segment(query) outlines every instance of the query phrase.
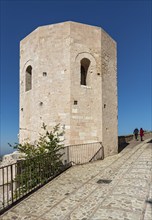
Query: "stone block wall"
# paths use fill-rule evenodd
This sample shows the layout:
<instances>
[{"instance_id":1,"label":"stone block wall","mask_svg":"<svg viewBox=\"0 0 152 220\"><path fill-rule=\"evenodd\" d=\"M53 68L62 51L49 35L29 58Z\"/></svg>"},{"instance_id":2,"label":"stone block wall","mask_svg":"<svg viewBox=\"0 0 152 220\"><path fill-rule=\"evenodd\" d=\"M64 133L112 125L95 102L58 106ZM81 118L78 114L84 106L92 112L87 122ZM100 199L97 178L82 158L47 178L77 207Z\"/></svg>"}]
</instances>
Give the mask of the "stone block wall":
<instances>
[{"instance_id":1,"label":"stone block wall","mask_svg":"<svg viewBox=\"0 0 152 220\"><path fill-rule=\"evenodd\" d=\"M117 141L118 133L118 110L117 89L117 52L116 43L106 32L102 30L101 33L101 57L102 63L101 61L102 69L102 129L103 137L102 135L102 140L105 151L105 156L108 155L112 155L117 153L118 139Z\"/></svg>"},{"instance_id":2,"label":"stone block wall","mask_svg":"<svg viewBox=\"0 0 152 220\"><path fill-rule=\"evenodd\" d=\"M70 50L71 58L70 62L71 64L70 68L71 76L71 144L89 143L102 140L102 104L101 97L102 99L101 76L101 30L100 28L87 25L79 24L75 23L71 23L70 33L71 41ZM86 85L80 85L80 70L81 66L80 66L82 58L87 58L90 62L90 64L87 75L87 80ZM77 101L77 105L74 105L74 101Z\"/></svg>"},{"instance_id":3,"label":"stone block wall","mask_svg":"<svg viewBox=\"0 0 152 220\"><path fill-rule=\"evenodd\" d=\"M42 133L42 124L45 123L50 131L58 123L65 127L65 145L78 144L93 142L103 142L105 156L111 155L117 153L118 144L117 139L117 93L116 44L114 40L100 28L74 22L65 22L57 24L49 25L38 28L21 41L20 48L20 142L28 141L33 142L38 139L40 133ZM83 58L89 62L86 80L86 85L81 84L81 67ZM26 92L26 77L28 66L32 66L32 88Z\"/></svg>"},{"instance_id":4,"label":"stone block wall","mask_svg":"<svg viewBox=\"0 0 152 220\"><path fill-rule=\"evenodd\" d=\"M39 28L27 37L21 41L21 47L20 72L21 79L20 86L20 142L31 140L29 141L33 142L38 139L39 133L44 132L41 128L44 122L49 130L59 123L66 126L66 140L70 139L69 135L70 123L70 74L69 70L70 64L70 48L69 33L70 29L68 23L62 24L62 23L58 25L43 26ZM25 75L26 69L30 64L32 67L32 89L28 91L25 91Z\"/></svg>"}]
</instances>

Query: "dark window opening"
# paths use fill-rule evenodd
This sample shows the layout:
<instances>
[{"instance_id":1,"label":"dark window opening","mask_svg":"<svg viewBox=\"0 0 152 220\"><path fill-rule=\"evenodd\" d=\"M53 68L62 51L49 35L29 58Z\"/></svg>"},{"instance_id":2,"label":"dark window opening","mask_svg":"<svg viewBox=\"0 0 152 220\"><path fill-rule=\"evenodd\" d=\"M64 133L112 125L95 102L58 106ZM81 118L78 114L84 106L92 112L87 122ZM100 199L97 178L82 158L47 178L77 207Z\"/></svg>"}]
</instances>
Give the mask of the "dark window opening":
<instances>
[{"instance_id":1,"label":"dark window opening","mask_svg":"<svg viewBox=\"0 0 152 220\"><path fill-rule=\"evenodd\" d=\"M88 69L90 64L90 60L86 58L83 58L81 61L81 80L80 81L81 85L87 85L87 79Z\"/></svg>"},{"instance_id":2,"label":"dark window opening","mask_svg":"<svg viewBox=\"0 0 152 220\"><path fill-rule=\"evenodd\" d=\"M28 66L26 70L26 86L25 91L28 91L32 89L32 66Z\"/></svg>"},{"instance_id":3,"label":"dark window opening","mask_svg":"<svg viewBox=\"0 0 152 220\"><path fill-rule=\"evenodd\" d=\"M74 100L74 105L77 105L78 101L76 100Z\"/></svg>"},{"instance_id":4,"label":"dark window opening","mask_svg":"<svg viewBox=\"0 0 152 220\"><path fill-rule=\"evenodd\" d=\"M83 66L81 66L81 85L86 85L86 74L85 70Z\"/></svg>"},{"instance_id":5,"label":"dark window opening","mask_svg":"<svg viewBox=\"0 0 152 220\"><path fill-rule=\"evenodd\" d=\"M47 76L47 72L43 72L43 76Z\"/></svg>"}]
</instances>

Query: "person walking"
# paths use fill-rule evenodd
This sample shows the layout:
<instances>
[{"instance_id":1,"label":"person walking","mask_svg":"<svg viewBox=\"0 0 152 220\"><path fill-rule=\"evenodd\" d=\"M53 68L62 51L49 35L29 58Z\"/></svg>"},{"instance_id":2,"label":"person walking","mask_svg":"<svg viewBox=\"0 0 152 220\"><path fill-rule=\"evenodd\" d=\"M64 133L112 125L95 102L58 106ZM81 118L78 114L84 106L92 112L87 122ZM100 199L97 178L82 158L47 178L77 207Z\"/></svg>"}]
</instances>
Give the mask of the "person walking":
<instances>
[{"instance_id":1,"label":"person walking","mask_svg":"<svg viewBox=\"0 0 152 220\"><path fill-rule=\"evenodd\" d=\"M143 141L144 131L141 127L140 129L140 133L141 141Z\"/></svg>"},{"instance_id":2,"label":"person walking","mask_svg":"<svg viewBox=\"0 0 152 220\"><path fill-rule=\"evenodd\" d=\"M138 128L135 128L133 134L134 132L135 138L138 142L138 132L139 132Z\"/></svg>"}]
</instances>

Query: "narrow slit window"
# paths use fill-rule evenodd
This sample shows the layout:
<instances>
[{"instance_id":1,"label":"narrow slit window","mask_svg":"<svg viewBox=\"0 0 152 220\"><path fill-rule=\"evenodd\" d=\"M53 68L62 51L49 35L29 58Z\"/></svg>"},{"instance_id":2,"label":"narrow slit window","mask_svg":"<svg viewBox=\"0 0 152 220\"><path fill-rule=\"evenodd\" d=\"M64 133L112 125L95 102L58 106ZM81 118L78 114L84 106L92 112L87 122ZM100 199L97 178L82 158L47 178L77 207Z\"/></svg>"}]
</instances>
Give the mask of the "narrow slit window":
<instances>
[{"instance_id":1,"label":"narrow slit window","mask_svg":"<svg viewBox=\"0 0 152 220\"><path fill-rule=\"evenodd\" d=\"M77 105L78 103L78 101L76 100L74 100L74 105Z\"/></svg>"},{"instance_id":2,"label":"narrow slit window","mask_svg":"<svg viewBox=\"0 0 152 220\"><path fill-rule=\"evenodd\" d=\"M86 58L83 58L81 61L81 75L80 84L83 85L87 85L87 81L88 69L90 64L90 60Z\"/></svg>"},{"instance_id":3,"label":"narrow slit window","mask_svg":"<svg viewBox=\"0 0 152 220\"><path fill-rule=\"evenodd\" d=\"M43 72L43 76L46 77L47 76L47 72Z\"/></svg>"},{"instance_id":4,"label":"narrow slit window","mask_svg":"<svg viewBox=\"0 0 152 220\"><path fill-rule=\"evenodd\" d=\"M26 70L26 86L25 91L28 91L32 89L32 66L28 66Z\"/></svg>"}]
</instances>

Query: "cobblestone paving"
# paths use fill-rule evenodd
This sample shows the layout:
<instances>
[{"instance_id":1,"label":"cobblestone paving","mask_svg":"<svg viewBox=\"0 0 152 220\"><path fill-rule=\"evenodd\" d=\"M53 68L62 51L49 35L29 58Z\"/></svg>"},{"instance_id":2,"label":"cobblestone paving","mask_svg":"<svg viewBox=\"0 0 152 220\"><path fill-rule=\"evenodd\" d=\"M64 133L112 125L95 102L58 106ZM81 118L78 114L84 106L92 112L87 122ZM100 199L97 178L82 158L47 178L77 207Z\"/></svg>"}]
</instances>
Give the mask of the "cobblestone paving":
<instances>
[{"instance_id":1,"label":"cobblestone paving","mask_svg":"<svg viewBox=\"0 0 152 220\"><path fill-rule=\"evenodd\" d=\"M128 145L122 152L115 156L109 157L102 161L99 161L85 165L74 166L36 192L7 212L1 216L0 220L26 220L24 219L33 220L152 220L152 205L150 202L152 198L152 143L148 143L148 139L135 146L133 145ZM109 180L109 183L101 180Z\"/></svg>"}]
</instances>

